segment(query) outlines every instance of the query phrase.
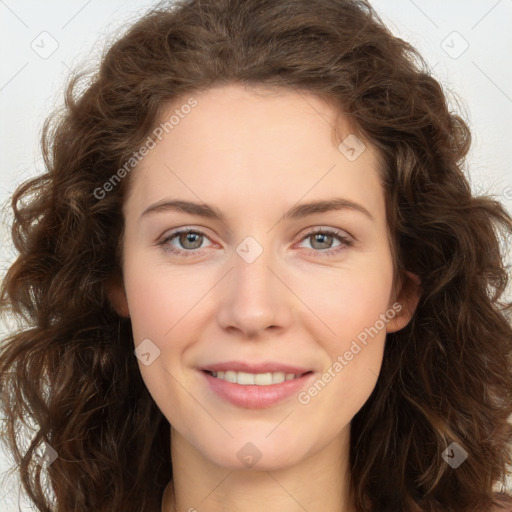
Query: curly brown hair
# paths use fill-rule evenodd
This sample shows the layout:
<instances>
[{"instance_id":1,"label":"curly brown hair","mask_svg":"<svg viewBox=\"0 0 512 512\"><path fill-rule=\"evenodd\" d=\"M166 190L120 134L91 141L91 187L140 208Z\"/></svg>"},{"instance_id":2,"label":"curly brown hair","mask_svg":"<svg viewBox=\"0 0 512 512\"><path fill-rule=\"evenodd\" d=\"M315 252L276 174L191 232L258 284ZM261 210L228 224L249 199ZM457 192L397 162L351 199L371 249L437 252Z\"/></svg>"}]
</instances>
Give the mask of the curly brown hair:
<instances>
[{"instance_id":1,"label":"curly brown hair","mask_svg":"<svg viewBox=\"0 0 512 512\"><path fill-rule=\"evenodd\" d=\"M66 89L65 108L45 121L41 143L47 172L21 184L12 196L12 239L19 254L5 275L0 294L2 313L19 319L19 329L1 342L1 406L5 419L4 439L14 457L24 489L40 512L159 511L163 489L173 476L170 461L170 425L145 387L134 354L130 320L119 316L109 299L108 287L122 279L123 204L135 169L98 199L98 193L152 132L164 105L173 99L220 84L239 83L305 91L326 99L344 115L362 138L372 142L382 162L388 221L396 262L397 279L411 271L421 278L421 298L412 321L401 331L387 335L383 364L375 389L351 423L351 483L359 512L490 511L505 499L496 486L505 483L511 461L512 367L511 305L503 298L509 278L499 241L512 233L512 219L500 203L487 196L474 197L462 169L470 143L470 131L462 118L451 110L443 91L416 50L388 30L371 6L364 0L185 0L161 3L147 13L104 53L99 70L89 77L84 70L73 76ZM43 470L36 462L36 449L44 440L59 454L46 471L53 496L46 496ZM469 453L469 458L455 471L443 460L442 453L454 441ZM18 437L20 421L38 425L27 451L22 448Z\"/></svg>"}]
</instances>

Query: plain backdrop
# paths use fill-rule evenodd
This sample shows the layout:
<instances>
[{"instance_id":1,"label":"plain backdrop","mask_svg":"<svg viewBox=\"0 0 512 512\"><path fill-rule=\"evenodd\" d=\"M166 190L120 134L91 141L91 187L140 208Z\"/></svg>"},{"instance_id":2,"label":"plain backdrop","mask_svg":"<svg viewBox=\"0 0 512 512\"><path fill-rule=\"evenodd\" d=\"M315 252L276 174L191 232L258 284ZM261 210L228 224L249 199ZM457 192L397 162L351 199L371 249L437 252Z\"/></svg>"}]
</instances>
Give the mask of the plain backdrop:
<instances>
[{"instance_id":1,"label":"plain backdrop","mask_svg":"<svg viewBox=\"0 0 512 512\"><path fill-rule=\"evenodd\" d=\"M462 112L473 132L473 142L466 171L476 192L490 192L512 210L512 34L512 0L373 0L372 4L395 33L418 48L446 90L455 92L462 103ZM44 120L51 111L62 104L62 93L71 68L95 63L106 40L136 18L156 2L128 0L50 0L43 2L32 0L0 0L0 203L4 203L18 184L43 170L39 147L40 131ZM0 450L0 510L6 512L31 510L19 497L15 478L7 474L8 459ZM14 256L6 229L2 226L0 233L0 277Z\"/></svg>"}]
</instances>

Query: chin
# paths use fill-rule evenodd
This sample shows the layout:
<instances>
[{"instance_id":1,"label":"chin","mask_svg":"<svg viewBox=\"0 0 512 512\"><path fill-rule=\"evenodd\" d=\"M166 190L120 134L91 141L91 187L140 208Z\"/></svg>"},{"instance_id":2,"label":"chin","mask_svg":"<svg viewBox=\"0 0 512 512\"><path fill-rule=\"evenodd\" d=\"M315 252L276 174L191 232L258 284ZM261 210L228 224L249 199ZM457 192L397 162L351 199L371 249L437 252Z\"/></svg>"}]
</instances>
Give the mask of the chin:
<instances>
[{"instance_id":1,"label":"chin","mask_svg":"<svg viewBox=\"0 0 512 512\"><path fill-rule=\"evenodd\" d=\"M277 447L274 439L270 441L262 436L260 442L253 436L254 441L250 441L251 436L243 436L243 440L236 440L232 439L227 443L217 443L223 451L213 450L207 450L204 454L212 463L223 468L237 471L241 470L254 471L274 471L288 468L300 462L306 455L298 452L296 443L290 443L290 446L285 446L281 443Z\"/></svg>"}]
</instances>

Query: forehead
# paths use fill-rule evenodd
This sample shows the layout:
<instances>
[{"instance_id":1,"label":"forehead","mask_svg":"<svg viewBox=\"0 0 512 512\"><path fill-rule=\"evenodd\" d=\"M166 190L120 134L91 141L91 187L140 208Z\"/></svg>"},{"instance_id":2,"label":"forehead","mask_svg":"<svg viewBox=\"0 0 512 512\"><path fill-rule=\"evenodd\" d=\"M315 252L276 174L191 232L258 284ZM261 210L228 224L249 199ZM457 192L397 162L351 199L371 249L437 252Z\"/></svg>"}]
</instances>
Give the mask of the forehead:
<instances>
[{"instance_id":1,"label":"forehead","mask_svg":"<svg viewBox=\"0 0 512 512\"><path fill-rule=\"evenodd\" d=\"M283 89L254 88L237 85L227 85L184 96L163 107L159 121L163 127L173 115L179 122L165 132L156 145L134 170L130 195L139 203L139 208L151 201L157 201L167 193L207 202L228 204L227 197L237 193L245 198L247 205L260 201L294 202L305 196L311 200L318 196L341 194L379 206L382 201L378 159L373 148L355 137L339 112L326 102L315 95ZM349 141L349 151L334 138L335 128ZM183 108L192 98L196 105L192 108Z\"/></svg>"}]
</instances>

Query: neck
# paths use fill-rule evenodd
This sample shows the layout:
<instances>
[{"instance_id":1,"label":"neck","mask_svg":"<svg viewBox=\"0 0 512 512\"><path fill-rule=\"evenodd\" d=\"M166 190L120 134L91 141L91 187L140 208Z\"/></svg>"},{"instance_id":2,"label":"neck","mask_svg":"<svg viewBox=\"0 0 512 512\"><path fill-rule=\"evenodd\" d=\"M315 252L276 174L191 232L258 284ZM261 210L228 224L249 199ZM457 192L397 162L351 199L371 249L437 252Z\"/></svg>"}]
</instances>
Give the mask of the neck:
<instances>
[{"instance_id":1,"label":"neck","mask_svg":"<svg viewBox=\"0 0 512 512\"><path fill-rule=\"evenodd\" d=\"M228 510L235 512L304 512L304 510L321 510L325 512L355 512L354 501L350 491L348 458L349 440L349 430L344 431L320 451L293 466L264 470L243 470L219 467L207 459L175 431L171 430L171 455L173 467L173 479L166 487L162 502L162 512L188 511L217 512Z\"/></svg>"}]
</instances>

